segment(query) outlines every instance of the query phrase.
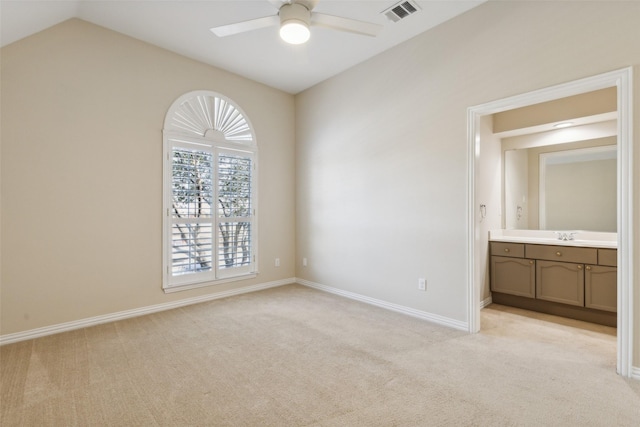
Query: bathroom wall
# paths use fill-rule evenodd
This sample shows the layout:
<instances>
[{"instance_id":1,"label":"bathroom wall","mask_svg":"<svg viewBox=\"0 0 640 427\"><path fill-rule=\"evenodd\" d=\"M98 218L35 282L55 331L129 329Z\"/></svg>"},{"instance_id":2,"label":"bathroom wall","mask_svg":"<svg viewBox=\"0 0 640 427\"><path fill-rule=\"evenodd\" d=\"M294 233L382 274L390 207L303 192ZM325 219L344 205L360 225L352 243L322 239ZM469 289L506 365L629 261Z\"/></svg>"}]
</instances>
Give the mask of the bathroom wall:
<instances>
[{"instance_id":1,"label":"bathroom wall","mask_svg":"<svg viewBox=\"0 0 640 427\"><path fill-rule=\"evenodd\" d=\"M529 229L528 216L529 207L531 204L529 192L529 154L527 149L521 149L517 150L508 150L504 151L504 213L505 229Z\"/></svg>"}]
</instances>

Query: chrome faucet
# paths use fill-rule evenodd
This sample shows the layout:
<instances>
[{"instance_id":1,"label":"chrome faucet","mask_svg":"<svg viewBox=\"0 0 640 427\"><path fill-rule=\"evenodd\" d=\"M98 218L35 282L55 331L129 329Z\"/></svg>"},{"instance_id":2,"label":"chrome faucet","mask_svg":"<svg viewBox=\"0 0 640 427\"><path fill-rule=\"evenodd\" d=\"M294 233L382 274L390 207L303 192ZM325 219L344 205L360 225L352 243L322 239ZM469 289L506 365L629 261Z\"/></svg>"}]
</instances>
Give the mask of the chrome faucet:
<instances>
[{"instance_id":1,"label":"chrome faucet","mask_svg":"<svg viewBox=\"0 0 640 427\"><path fill-rule=\"evenodd\" d=\"M554 232L557 234L558 238L558 240L567 241L573 241L576 233L574 232Z\"/></svg>"}]
</instances>

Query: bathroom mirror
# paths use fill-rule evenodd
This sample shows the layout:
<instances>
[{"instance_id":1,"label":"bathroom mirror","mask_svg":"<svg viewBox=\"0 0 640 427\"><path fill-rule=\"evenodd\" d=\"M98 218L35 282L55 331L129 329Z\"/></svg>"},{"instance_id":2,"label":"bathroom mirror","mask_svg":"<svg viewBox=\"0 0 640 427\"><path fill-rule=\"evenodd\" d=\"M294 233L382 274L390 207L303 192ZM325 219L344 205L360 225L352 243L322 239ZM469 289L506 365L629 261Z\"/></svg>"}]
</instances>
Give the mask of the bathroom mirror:
<instances>
[{"instance_id":1,"label":"bathroom mirror","mask_svg":"<svg viewBox=\"0 0 640 427\"><path fill-rule=\"evenodd\" d=\"M566 230L582 230L608 232L617 232L617 205L616 200L617 154L616 137L569 144L559 144L540 147L504 150L504 220L506 229Z\"/></svg>"}]
</instances>

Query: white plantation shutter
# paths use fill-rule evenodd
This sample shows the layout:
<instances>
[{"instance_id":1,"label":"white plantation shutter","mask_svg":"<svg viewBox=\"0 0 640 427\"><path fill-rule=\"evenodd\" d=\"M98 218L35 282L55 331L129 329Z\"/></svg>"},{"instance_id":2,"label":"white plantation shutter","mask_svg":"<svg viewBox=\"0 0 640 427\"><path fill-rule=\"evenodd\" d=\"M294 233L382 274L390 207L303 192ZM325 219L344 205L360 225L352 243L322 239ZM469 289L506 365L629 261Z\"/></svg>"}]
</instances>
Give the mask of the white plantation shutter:
<instances>
[{"instance_id":1,"label":"white plantation shutter","mask_svg":"<svg viewBox=\"0 0 640 427\"><path fill-rule=\"evenodd\" d=\"M165 210L164 269L163 288L171 289L242 277L256 273L255 175L256 165L253 133L247 119L237 107L219 95L208 92L198 92L180 97L168 112L165 122L164 141L166 157L164 170L165 180L164 206Z\"/></svg>"},{"instance_id":2,"label":"white plantation shutter","mask_svg":"<svg viewBox=\"0 0 640 427\"><path fill-rule=\"evenodd\" d=\"M253 214L252 199L252 182L253 162L251 157L246 154L237 154L219 153L218 158L217 178L218 182L218 226L219 230L218 237L218 265L220 269L240 267L250 265L252 257L251 231Z\"/></svg>"},{"instance_id":3,"label":"white plantation shutter","mask_svg":"<svg viewBox=\"0 0 640 427\"><path fill-rule=\"evenodd\" d=\"M213 264L213 217L212 213L213 187L212 179L213 171L213 156L211 152L173 147L172 152L172 169L171 244L172 248L171 267L171 275L177 275L211 271Z\"/></svg>"},{"instance_id":4,"label":"white plantation shutter","mask_svg":"<svg viewBox=\"0 0 640 427\"><path fill-rule=\"evenodd\" d=\"M168 114L165 123L165 130L176 131L189 135L206 136L209 131L213 131L221 133L226 141L232 141L245 145L252 145L253 139L253 133L247 120L240 110L232 103L218 95L207 93L199 93L178 99L179 104L174 108L170 118Z\"/></svg>"}]
</instances>

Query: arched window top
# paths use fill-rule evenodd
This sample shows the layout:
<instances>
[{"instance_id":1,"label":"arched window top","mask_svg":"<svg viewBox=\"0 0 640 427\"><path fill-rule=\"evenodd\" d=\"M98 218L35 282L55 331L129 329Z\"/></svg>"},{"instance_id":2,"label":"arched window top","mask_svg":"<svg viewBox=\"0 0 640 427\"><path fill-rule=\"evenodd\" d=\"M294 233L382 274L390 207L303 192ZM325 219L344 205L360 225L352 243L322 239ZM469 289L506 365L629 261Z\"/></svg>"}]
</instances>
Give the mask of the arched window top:
<instances>
[{"instance_id":1,"label":"arched window top","mask_svg":"<svg viewBox=\"0 0 640 427\"><path fill-rule=\"evenodd\" d=\"M253 129L244 112L230 100L224 96L212 91L193 91L183 95L172 104L167 113L164 125L165 132L172 132L209 139L223 140L249 146L255 146L255 139Z\"/></svg>"}]
</instances>

